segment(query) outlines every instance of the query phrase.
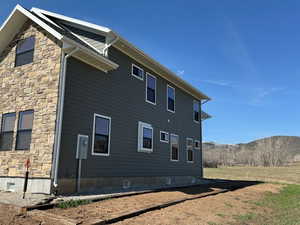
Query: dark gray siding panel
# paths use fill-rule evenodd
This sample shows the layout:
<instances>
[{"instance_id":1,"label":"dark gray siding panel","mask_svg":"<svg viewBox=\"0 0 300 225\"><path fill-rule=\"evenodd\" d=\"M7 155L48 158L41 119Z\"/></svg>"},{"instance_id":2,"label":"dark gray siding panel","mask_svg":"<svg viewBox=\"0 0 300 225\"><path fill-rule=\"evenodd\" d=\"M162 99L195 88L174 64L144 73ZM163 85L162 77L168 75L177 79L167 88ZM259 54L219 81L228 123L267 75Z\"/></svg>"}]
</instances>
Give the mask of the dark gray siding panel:
<instances>
[{"instance_id":1,"label":"dark gray siding panel","mask_svg":"<svg viewBox=\"0 0 300 225\"><path fill-rule=\"evenodd\" d=\"M176 114L166 111L166 91L167 81L157 76L157 106L145 102L145 82L131 76L131 63L137 63L116 49L110 49L110 56L120 67L116 70L106 74L87 65L73 58L68 61L63 125L59 175L60 178L76 178L77 163L75 159L77 134L84 134L90 136L88 159L83 161L82 168L82 177L121 176L201 176L202 167L201 151L194 150L195 163L187 163L185 144L188 137L200 140L200 125L193 121L193 98L176 87ZM93 128L93 113L111 117L111 142L110 157L91 155ZM154 153L143 153L137 152L138 121L150 123L154 128ZM180 141L180 162L170 162L170 145L159 141L159 130L167 131L179 135ZM149 72L153 72L145 68Z\"/></svg>"}]
</instances>

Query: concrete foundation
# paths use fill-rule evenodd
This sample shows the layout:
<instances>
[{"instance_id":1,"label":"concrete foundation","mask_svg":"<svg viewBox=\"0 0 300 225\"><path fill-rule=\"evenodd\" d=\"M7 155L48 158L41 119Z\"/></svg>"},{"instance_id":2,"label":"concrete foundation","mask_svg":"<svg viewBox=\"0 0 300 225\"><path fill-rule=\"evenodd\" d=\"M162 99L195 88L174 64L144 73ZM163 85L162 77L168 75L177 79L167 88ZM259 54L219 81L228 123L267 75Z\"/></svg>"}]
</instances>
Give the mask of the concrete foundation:
<instances>
[{"instance_id":1,"label":"concrete foundation","mask_svg":"<svg viewBox=\"0 0 300 225\"><path fill-rule=\"evenodd\" d=\"M3 191L22 192L23 192L24 182L24 178L12 177L0 177L0 190ZM28 181L28 185L27 192L32 193L37 193L50 194L51 183L51 179L43 179L35 178L33 179L29 179Z\"/></svg>"},{"instance_id":2,"label":"concrete foundation","mask_svg":"<svg viewBox=\"0 0 300 225\"><path fill-rule=\"evenodd\" d=\"M80 193L108 193L123 192L153 189L185 186L199 184L203 183L203 181L200 177L190 176L164 176L162 177L110 177L88 178L82 178L80 182ZM58 194L69 194L77 192L76 188L77 186L77 179L59 179Z\"/></svg>"}]
</instances>

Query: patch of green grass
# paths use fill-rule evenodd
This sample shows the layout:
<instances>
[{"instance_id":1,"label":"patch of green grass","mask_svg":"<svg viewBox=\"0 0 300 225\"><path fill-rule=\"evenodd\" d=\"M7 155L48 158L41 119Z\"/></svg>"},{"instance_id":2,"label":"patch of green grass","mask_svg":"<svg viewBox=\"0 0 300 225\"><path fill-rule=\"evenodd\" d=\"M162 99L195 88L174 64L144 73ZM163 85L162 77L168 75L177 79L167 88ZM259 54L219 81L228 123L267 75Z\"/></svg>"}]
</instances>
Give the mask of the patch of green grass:
<instances>
[{"instance_id":1,"label":"patch of green grass","mask_svg":"<svg viewBox=\"0 0 300 225\"><path fill-rule=\"evenodd\" d=\"M233 208L233 205L227 202L224 203L227 207L232 208Z\"/></svg>"},{"instance_id":2,"label":"patch of green grass","mask_svg":"<svg viewBox=\"0 0 300 225\"><path fill-rule=\"evenodd\" d=\"M207 222L208 225L217 225L217 223L213 222Z\"/></svg>"},{"instance_id":3,"label":"patch of green grass","mask_svg":"<svg viewBox=\"0 0 300 225\"><path fill-rule=\"evenodd\" d=\"M222 218L226 217L225 216L224 214L220 213L216 214L216 215Z\"/></svg>"},{"instance_id":4,"label":"patch of green grass","mask_svg":"<svg viewBox=\"0 0 300 225\"><path fill-rule=\"evenodd\" d=\"M239 215L234 216L235 219L240 221L241 222L246 222L253 219L257 216L255 213L245 213L247 214Z\"/></svg>"},{"instance_id":5,"label":"patch of green grass","mask_svg":"<svg viewBox=\"0 0 300 225\"><path fill-rule=\"evenodd\" d=\"M268 208L272 211L266 215L260 214L249 213L234 217L237 221L243 224L253 224L284 225L300 225L300 185L287 185L278 193L274 193L268 192L262 200L255 203L258 206Z\"/></svg>"},{"instance_id":6,"label":"patch of green grass","mask_svg":"<svg viewBox=\"0 0 300 225\"><path fill-rule=\"evenodd\" d=\"M81 205L89 204L92 202L89 200L72 200L68 201L60 202L57 206L57 208L60 208L65 209L70 208L77 207Z\"/></svg>"}]
</instances>

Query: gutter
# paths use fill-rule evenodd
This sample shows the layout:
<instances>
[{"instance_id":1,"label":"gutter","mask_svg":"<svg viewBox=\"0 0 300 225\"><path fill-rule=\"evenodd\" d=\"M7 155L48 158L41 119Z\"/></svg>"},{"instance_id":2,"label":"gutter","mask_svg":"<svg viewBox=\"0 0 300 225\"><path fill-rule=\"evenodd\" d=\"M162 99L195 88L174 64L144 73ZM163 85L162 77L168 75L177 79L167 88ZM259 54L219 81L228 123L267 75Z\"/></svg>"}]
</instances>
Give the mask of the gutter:
<instances>
[{"instance_id":1,"label":"gutter","mask_svg":"<svg viewBox=\"0 0 300 225\"><path fill-rule=\"evenodd\" d=\"M56 187L58 186L57 182L58 178L58 171L59 161L60 151L61 137L62 129L63 109L64 105L65 89L66 71L67 61L67 59L80 49L77 46L76 48L72 50L69 54L65 55L64 52L62 57L63 57L61 70L60 77L60 83L59 96L60 96L58 104L58 111L56 123L56 131L55 136L54 153L55 151L54 160L54 175L53 186Z\"/></svg>"}]
</instances>

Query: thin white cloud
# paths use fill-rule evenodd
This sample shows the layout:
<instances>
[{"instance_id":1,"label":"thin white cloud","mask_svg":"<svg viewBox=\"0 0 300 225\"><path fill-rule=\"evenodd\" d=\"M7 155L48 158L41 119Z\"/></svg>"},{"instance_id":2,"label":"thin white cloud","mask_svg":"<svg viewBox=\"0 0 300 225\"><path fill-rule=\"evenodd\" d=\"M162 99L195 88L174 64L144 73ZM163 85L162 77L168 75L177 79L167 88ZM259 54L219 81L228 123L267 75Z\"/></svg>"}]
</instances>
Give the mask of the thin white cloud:
<instances>
[{"instance_id":1,"label":"thin white cloud","mask_svg":"<svg viewBox=\"0 0 300 225\"><path fill-rule=\"evenodd\" d=\"M278 93L286 90L286 88L282 87L274 87L270 88L254 88L255 93L253 98L251 99L249 104L252 105L256 105L254 106L260 105L264 103L266 98Z\"/></svg>"},{"instance_id":2,"label":"thin white cloud","mask_svg":"<svg viewBox=\"0 0 300 225\"><path fill-rule=\"evenodd\" d=\"M234 85L233 86L232 82L230 82L222 80L203 80L202 82L214 85L221 86L233 87Z\"/></svg>"},{"instance_id":3,"label":"thin white cloud","mask_svg":"<svg viewBox=\"0 0 300 225\"><path fill-rule=\"evenodd\" d=\"M177 70L177 74L180 76L183 76L185 74L185 70Z\"/></svg>"}]
</instances>

